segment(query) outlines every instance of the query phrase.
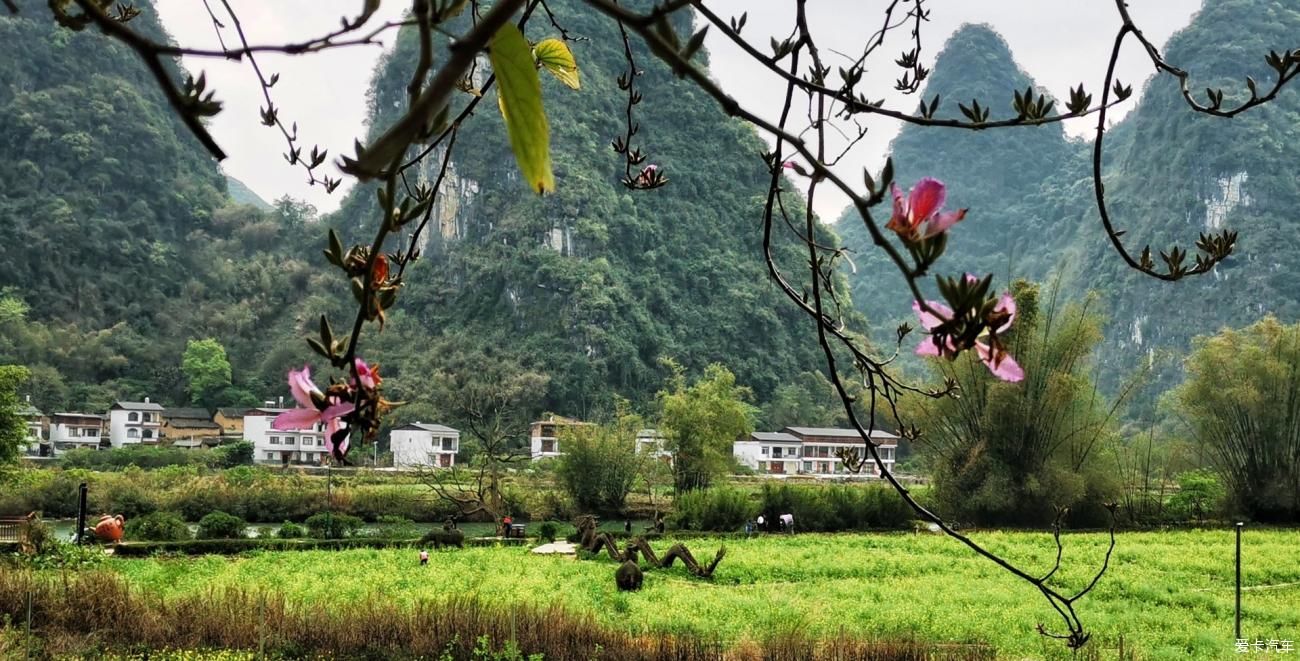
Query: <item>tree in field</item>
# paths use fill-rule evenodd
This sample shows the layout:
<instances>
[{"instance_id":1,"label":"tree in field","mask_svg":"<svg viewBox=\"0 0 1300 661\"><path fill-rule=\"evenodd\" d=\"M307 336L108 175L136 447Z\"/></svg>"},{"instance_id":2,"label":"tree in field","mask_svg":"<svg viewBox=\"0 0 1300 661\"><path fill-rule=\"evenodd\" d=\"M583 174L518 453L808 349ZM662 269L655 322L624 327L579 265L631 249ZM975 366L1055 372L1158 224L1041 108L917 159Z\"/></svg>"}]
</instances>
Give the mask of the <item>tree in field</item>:
<instances>
[{"instance_id":1,"label":"tree in field","mask_svg":"<svg viewBox=\"0 0 1300 661\"><path fill-rule=\"evenodd\" d=\"M707 487L715 479L726 474L731 464L732 442L752 432L757 410L747 401L750 395L748 389L735 383L735 376L725 367L719 364L708 365L701 377L689 385L683 368L673 363L669 363L672 373L665 389L658 394L659 428L666 440L666 448L673 453L674 482L678 492Z\"/></svg>"},{"instance_id":2,"label":"tree in field","mask_svg":"<svg viewBox=\"0 0 1300 661\"><path fill-rule=\"evenodd\" d=\"M210 338L199 340L190 340L182 357L181 370L185 377L191 401L211 409L223 404L222 397L232 386L232 375L231 366L223 346L215 339Z\"/></svg>"},{"instance_id":3,"label":"tree in field","mask_svg":"<svg viewBox=\"0 0 1300 661\"><path fill-rule=\"evenodd\" d=\"M0 470L14 463L19 455L27 437L27 421L18 415L21 405L18 389L27 381L29 374L25 367L11 365L0 365Z\"/></svg>"},{"instance_id":4,"label":"tree in field","mask_svg":"<svg viewBox=\"0 0 1300 661\"><path fill-rule=\"evenodd\" d=\"M1108 402L1089 377L1091 352L1100 340L1101 318L1091 307L1094 299L1059 310L1053 299L1043 307L1038 286L1018 280L1013 286L1014 320L1003 340L1022 368L1026 377L1017 383L1004 382L984 367L976 354L930 363L937 377L957 384L960 398L911 398L909 416L926 424L918 443L934 468L935 494L943 509L956 519L983 525L1051 524L1061 508L1091 505L1091 525L1106 525L1107 518L1099 506L1118 497L1110 478L1113 462L1104 454L1115 435L1115 414L1124 396Z\"/></svg>"},{"instance_id":5,"label":"tree in field","mask_svg":"<svg viewBox=\"0 0 1300 661\"><path fill-rule=\"evenodd\" d=\"M484 350L473 350L450 357L448 364L430 376L432 408L442 412L453 426L469 434L462 444L471 444L472 458L467 466L457 462L452 469L425 469L420 471L419 480L431 489L435 498L453 505L462 516L499 520L506 512L502 489L502 480L506 470L529 457L530 451L526 444L527 425L536 413L549 380L546 375L528 369L509 356Z\"/></svg>"},{"instance_id":6,"label":"tree in field","mask_svg":"<svg viewBox=\"0 0 1300 661\"><path fill-rule=\"evenodd\" d=\"M623 510L627 496L633 489L642 472L643 464L655 461L647 455L639 455L636 450L636 434L644 426L641 417L632 413L625 402L619 402L614 419L608 423L564 426L560 431L559 446L564 452L558 460L556 475L577 506L584 512L617 514Z\"/></svg>"},{"instance_id":7,"label":"tree in field","mask_svg":"<svg viewBox=\"0 0 1300 661\"><path fill-rule=\"evenodd\" d=\"M627 100L609 134L619 183L631 194L645 194L689 176L702 183L711 173L671 172L653 161L653 140L640 135L641 76L654 60L694 86L723 111L768 138L771 148L761 155L756 229L771 282L808 320L849 424L862 434L864 454L920 517L1032 587L1049 602L1065 631L1039 630L1078 648L1091 638L1075 607L1097 581L1077 593L1064 592L1043 575L1018 567L948 525L897 483L870 438L873 427L892 417L899 428L926 422L903 419L897 403L908 393L940 400L956 394L957 372L987 400L986 420L1007 428L1030 456L1019 460L1004 452L998 462L1032 468L1058 461L1084 465L1097 444L1063 438L1058 429L1075 427L1087 438L1098 434L1096 409L1079 396L1088 390L1075 372L1033 375L1033 370L1073 362L1051 350L1036 356L1034 342L1009 327L1015 312L985 276L970 283L941 259L967 211L957 203L946 209L944 183L922 175L904 195L889 160L880 172L845 173L837 165L867 134L860 117L885 117L936 130L971 131L1019 130L1081 118L1096 122L1091 155L1091 186L1101 233L1131 272L1166 282L1211 272L1235 250L1237 232L1216 228L1194 239L1193 247L1142 244L1141 217L1121 218L1108 202L1102 179L1109 111L1130 98L1134 89L1116 78L1115 65L1126 42L1137 42L1161 78L1177 79L1179 110L1228 119L1270 103L1300 74L1300 50L1261 50L1262 77L1218 71L1202 94L1188 71L1165 58L1130 15L1126 1L1115 0L1115 40L1104 76L1058 100L1030 86L1008 98L942 99L935 96L892 108L868 71L880 67L887 35L908 32L903 52L884 57L898 67L894 90L918 95L929 73L922 55L931 8L922 0L887 3L855 48L831 47L807 15L807 0L790 3L779 35L742 36L748 15L723 17L709 0L621 3L616 0L572 0L577 10L601 17L610 29L599 45L624 54L625 68L609 75ZM167 67L176 55L245 59L267 101L259 119L284 139L287 163L332 192L342 181L323 173L327 152L307 145L271 95L278 76L267 77L256 61L269 51L302 55L362 44L403 26L414 48L396 118L376 127L337 163L342 174L374 189L379 205L373 238L363 242L328 232L325 259L348 283L339 297L356 299L356 313L338 337L324 315L310 347L348 376L323 392L313 387L304 406L347 424L348 434L372 438L389 406L359 356L360 336L368 323L381 329L402 288L407 266L417 258L456 151L482 147L473 140L457 141L463 126L487 114L479 101L494 97L521 184L539 195L578 190L587 182L567 181L552 165L547 105L582 103L571 95L583 85L570 34L547 1L501 0L492 4L411 0L407 19L376 26L379 0L370 0L329 32L278 45L250 45L241 29L219 48L189 48L155 40L130 27L138 7L99 0L60 0L47 3L52 20L73 31L93 27L128 45L146 64L181 120L215 159L227 156L204 123L222 108L203 76L186 77ZM846 251L821 242L812 203L822 189L844 196L877 250L906 281L898 296L913 299L922 322L921 352L951 361L952 377L942 388L928 389L911 382L893 364L911 327L898 328L898 345L881 352L846 324L846 288L838 276ZM727 370L715 367L689 388L680 372L660 399L664 429L678 454L676 481L679 488L703 486L726 462L725 445L749 428L751 414ZM757 108L729 96L709 74L700 55L707 31L733 44L781 87L784 100L779 108ZM779 260L773 251L773 236L796 240L807 259ZM979 383L984 368L1000 381L1026 383L1023 397L998 394L1002 384ZM1047 422L1029 421L1010 406L1047 405ZM239 18L227 2L211 16L217 32ZM543 96L541 75L554 76L565 97ZM935 273L942 300L928 300L921 285ZM0 0L11 11L37 3ZM960 425L933 434L957 438ZM846 386L850 373L862 391ZM707 251L707 236L695 248Z\"/></svg>"},{"instance_id":8,"label":"tree in field","mask_svg":"<svg viewBox=\"0 0 1300 661\"><path fill-rule=\"evenodd\" d=\"M1192 354L1186 360L1187 379L1175 392L1176 406L1228 491L1238 511L1260 521L1293 523L1300 520L1300 324L1284 325L1270 316L1244 329L1226 329L1212 336L1196 338Z\"/></svg>"}]
</instances>

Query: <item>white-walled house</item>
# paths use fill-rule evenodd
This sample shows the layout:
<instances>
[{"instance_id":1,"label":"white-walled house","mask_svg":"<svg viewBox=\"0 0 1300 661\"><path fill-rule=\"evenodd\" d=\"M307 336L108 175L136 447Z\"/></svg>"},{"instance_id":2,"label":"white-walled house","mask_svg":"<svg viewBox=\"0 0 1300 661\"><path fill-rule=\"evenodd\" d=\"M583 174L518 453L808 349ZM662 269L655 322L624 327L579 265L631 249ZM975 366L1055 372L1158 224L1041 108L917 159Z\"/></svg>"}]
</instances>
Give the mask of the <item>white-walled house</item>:
<instances>
[{"instance_id":1,"label":"white-walled house","mask_svg":"<svg viewBox=\"0 0 1300 661\"><path fill-rule=\"evenodd\" d=\"M143 402L126 402L120 401L113 404L109 412L109 439L113 448L119 448L128 445L144 443L155 444L160 441L163 407L156 403L152 403L147 396Z\"/></svg>"},{"instance_id":2,"label":"white-walled house","mask_svg":"<svg viewBox=\"0 0 1300 661\"><path fill-rule=\"evenodd\" d=\"M863 439L856 429L834 428L786 427L783 431L797 437L801 442L802 463L799 470L804 473L816 475L844 475L849 473L837 455L840 451L849 450L856 451L859 457L870 457L865 451ZM899 437L893 434L879 430L873 430L870 435L886 468L892 471ZM879 470L873 461L869 461L859 474L879 476Z\"/></svg>"},{"instance_id":3,"label":"white-walled house","mask_svg":"<svg viewBox=\"0 0 1300 661\"><path fill-rule=\"evenodd\" d=\"M733 444L733 453L740 462L764 474L799 474L819 476L850 475L839 455L843 451L855 451L860 458L865 455L862 438L856 430L841 428L787 427L779 432L755 432ZM871 435L886 468L892 470L899 436L875 429ZM880 473L874 462L868 461L858 475L879 477Z\"/></svg>"},{"instance_id":4,"label":"white-walled house","mask_svg":"<svg viewBox=\"0 0 1300 661\"><path fill-rule=\"evenodd\" d=\"M459 449L460 431L443 425L416 422L393 429L390 434L390 448L395 468L412 468L427 467L450 468L455 466L455 456Z\"/></svg>"},{"instance_id":5,"label":"white-walled house","mask_svg":"<svg viewBox=\"0 0 1300 661\"><path fill-rule=\"evenodd\" d=\"M248 409L243 416L243 438L254 444L254 462L266 464L320 464L325 459L326 451L324 440L325 433L322 425L318 423L307 429L301 430L283 431L272 429L272 423L276 416L289 409L271 408Z\"/></svg>"},{"instance_id":6,"label":"white-walled house","mask_svg":"<svg viewBox=\"0 0 1300 661\"><path fill-rule=\"evenodd\" d=\"M795 474L799 472L799 460L802 443L799 438L784 432L753 432L747 439L738 441L733 444L733 453L739 462L761 473L780 474Z\"/></svg>"},{"instance_id":7,"label":"white-walled house","mask_svg":"<svg viewBox=\"0 0 1300 661\"><path fill-rule=\"evenodd\" d=\"M53 455L58 456L69 450L81 448L99 449L103 435L104 416L93 414L62 412L52 414L50 420L50 442Z\"/></svg>"}]
</instances>

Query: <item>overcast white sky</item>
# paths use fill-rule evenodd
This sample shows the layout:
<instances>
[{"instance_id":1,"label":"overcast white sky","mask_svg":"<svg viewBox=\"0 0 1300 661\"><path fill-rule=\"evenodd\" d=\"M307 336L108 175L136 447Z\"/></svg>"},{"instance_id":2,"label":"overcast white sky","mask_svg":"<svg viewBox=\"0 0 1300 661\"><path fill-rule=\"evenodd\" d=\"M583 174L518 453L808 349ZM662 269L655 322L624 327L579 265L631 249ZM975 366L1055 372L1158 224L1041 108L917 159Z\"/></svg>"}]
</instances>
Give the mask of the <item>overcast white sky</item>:
<instances>
[{"instance_id":1,"label":"overcast white sky","mask_svg":"<svg viewBox=\"0 0 1300 661\"><path fill-rule=\"evenodd\" d=\"M925 25L923 61L928 65L949 35L963 23L989 23L1006 38L1019 65L1056 97L1067 97L1069 87L1084 81L1089 91L1098 92L1118 22L1113 4L1100 0L927 0L932 19ZM376 47L353 47L302 57L263 55L263 70L282 74L273 92L282 117L295 119L306 143L329 148L331 156L351 151L353 140L362 133L368 80L381 50ZM327 195L321 186L307 187L303 170L290 167L283 159L284 145L278 133L259 124L258 109L265 102L250 68L244 63L187 59L184 64L193 72L203 70L226 109L210 123L215 138L230 155L222 167L269 201L286 194L312 202L322 213L336 209L346 189ZM300 40L336 28L340 17L356 12L361 0L229 0L240 15L252 43L269 43ZM712 33L706 43L711 52L714 77L742 103L775 120L783 91L778 81L719 36ZM809 5L811 26L824 47L852 53L879 24L884 0L816 0ZM744 36L766 52L769 36L787 32L793 4L787 0L715 0L709 5L722 16L750 13ZM174 37L184 45L216 47L215 31L201 0L155 0L163 22ZM1201 4L1200 0L1131 0L1131 13L1148 36L1159 45L1187 24ZM868 122L869 135L839 167L850 181L862 167L879 168L889 141L898 130L897 122L875 118ZM903 29L887 42L867 80L893 108L912 110L917 99L889 92L898 70L892 62L911 36ZM1153 70L1135 45L1127 48L1119 67L1119 78L1138 87ZM824 188L818 209L822 218L835 219L846 200ZM385 0L375 22L399 18L409 1ZM1066 129L1072 136L1087 133L1089 120L1066 122ZM228 29L227 44L235 34Z\"/></svg>"}]
</instances>

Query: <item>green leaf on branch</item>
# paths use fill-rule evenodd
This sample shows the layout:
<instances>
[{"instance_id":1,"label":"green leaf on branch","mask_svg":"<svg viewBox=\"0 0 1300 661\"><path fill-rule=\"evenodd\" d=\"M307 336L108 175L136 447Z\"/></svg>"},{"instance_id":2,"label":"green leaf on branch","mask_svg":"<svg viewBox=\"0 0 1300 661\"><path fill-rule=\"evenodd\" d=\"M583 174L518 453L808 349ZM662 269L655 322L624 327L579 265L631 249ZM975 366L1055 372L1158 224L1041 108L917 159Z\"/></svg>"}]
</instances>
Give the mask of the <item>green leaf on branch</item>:
<instances>
[{"instance_id":1,"label":"green leaf on branch","mask_svg":"<svg viewBox=\"0 0 1300 661\"><path fill-rule=\"evenodd\" d=\"M576 90L580 89L579 71L574 56L566 43L562 39L550 38L537 43L532 50L537 63L548 71L569 88Z\"/></svg>"},{"instance_id":2,"label":"green leaf on branch","mask_svg":"<svg viewBox=\"0 0 1300 661\"><path fill-rule=\"evenodd\" d=\"M512 24L506 24L494 36L489 47L489 58L498 83L499 104L505 123L511 147L523 176L532 190L541 194L555 189L549 147L549 129L542 104L540 80L528 42L518 28Z\"/></svg>"}]
</instances>

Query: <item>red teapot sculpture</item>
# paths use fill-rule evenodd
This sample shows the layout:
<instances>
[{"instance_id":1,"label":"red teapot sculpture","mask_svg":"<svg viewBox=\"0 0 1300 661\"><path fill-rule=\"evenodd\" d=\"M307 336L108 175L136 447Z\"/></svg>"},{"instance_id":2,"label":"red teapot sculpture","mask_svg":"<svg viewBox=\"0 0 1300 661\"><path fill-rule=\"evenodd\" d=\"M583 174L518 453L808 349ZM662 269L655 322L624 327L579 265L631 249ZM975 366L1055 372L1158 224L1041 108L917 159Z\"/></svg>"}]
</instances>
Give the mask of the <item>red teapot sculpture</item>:
<instances>
[{"instance_id":1,"label":"red teapot sculpture","mask_svg":"<svg viewBox=\"0 0 1300 661\"><path fill-rule=\"evenodd\" d=\"M97 539L103 542L117 543L122 539L124 531L124 518L120 515L113 516L107 515L103 515L93 529L93 533Z\"/></svg>"}]
</instances>

